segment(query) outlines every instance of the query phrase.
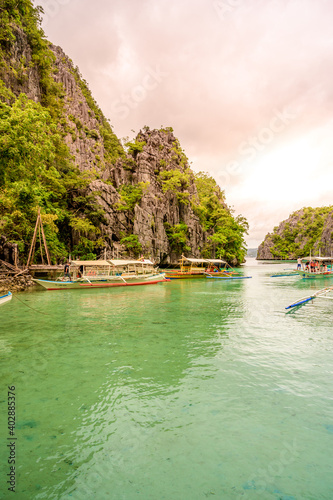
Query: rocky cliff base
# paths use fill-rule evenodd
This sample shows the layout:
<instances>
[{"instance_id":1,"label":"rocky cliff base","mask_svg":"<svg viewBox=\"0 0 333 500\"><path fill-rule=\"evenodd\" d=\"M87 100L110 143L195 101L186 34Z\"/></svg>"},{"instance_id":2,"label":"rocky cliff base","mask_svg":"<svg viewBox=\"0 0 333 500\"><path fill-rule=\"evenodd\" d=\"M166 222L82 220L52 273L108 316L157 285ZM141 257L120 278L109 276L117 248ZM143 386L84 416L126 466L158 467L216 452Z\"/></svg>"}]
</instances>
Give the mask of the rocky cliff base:
<instances>
[{"instance_id":1,"label":"rocky cliff base","mask_svg":"<svg viewBox=\"0 0 333 500\"><path fill-rule=\"evenodd\" d=\"M22 276L12 277L8 276L4 277L0 277L0 292L2 295L9 292L16 292L23 291L35 285L30 275L20 275Z\"/></svg>"}]
</instances>

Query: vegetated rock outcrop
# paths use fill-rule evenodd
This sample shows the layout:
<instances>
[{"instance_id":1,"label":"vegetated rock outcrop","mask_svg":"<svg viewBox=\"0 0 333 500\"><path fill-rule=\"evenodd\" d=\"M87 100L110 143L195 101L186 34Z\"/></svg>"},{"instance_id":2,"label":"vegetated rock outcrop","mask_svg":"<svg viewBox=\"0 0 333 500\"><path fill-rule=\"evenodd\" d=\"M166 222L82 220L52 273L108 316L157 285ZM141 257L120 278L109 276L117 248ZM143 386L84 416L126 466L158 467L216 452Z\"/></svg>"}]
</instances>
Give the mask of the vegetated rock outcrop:
<instances>
[{"instance_id":1,"label":"vegetated rock outcrop","mask_svg":"<svg viewBox=\"0 0 333 500\"><path fill-rule=\"evenodd\" d=\"M115 166L109 169L108 183L98 180L91 183L90 188L97 193L97 199L105 212L106 223L102 229L111 249L113 242L125 241L131 235L137 235L137 246L146 254L161 263L169 263L177 260L181 251L187 246L192 257L199 257L207 244L209 233L205 232L198 217L193 210L193 204L198 202L198 195L194 175L190 170L185 155L179 148L178 142L171 130L165 129L151 131L147 128L138 134L131 154L124 160L119 160ZM183 245L176 241L172 244L168 230L176 227L183 224L185 240ZM137 190L136 201L130 198L135 189Z\"/></svg>"},{"instance_id":2,"label":"vegetated rock outcrop","mask_svg":"<svg viewBox=\"0 0 333 500\"><path fill-rule=\"evenodd\" d=\"M11 2L6 9L7 16L0 30L0 108L3 138L0 142L0 185L4 190L0 203L1 234L18 246L21 264L27 255L39 206L41 210L46 236L53 261L62 262L69 254L83 258L97 258L106 252L107 257L145 254L161 264L176 263L182 253L195 257L221 256L234 264L242 262L246 252L243 237L248 225L243 217L234 218L225 201L224 194L212 178L204 174L197 176L190 170L187 158L171 128L154 130L144 127L133 141L123 146L91 94L87 84L76 67L60 48L48 43L39 27L39 10L34 8L30 0L23 0L19 3ZM16 145L18 135L22 139L17 149Z\"/></svg>"},{"instance_id":3,"label":"vegetated rock outcrop","mask_svg":"<svg viewBox=\"0 0 333 500\"><path fill-rule=\"evenodd\" d=\"M333 206L314 208L306 207L293 213L285 220L275 227L273 233L268 233L258 249L257 260L291 259L295 259L299 257L304 257L310 254L315 255L320 253L323 256L331 256L333 251Z\"/></svg>"}]
</instances>

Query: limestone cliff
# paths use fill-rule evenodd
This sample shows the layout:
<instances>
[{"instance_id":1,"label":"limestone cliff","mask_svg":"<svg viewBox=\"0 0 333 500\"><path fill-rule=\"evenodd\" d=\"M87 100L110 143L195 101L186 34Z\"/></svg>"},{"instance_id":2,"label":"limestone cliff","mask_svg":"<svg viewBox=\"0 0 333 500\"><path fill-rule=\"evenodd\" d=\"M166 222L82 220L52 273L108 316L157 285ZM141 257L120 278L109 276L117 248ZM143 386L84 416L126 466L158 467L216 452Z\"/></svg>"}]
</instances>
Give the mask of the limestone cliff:
<instances>
[{"instance_id":1,"label":"limestone cliff","mask_svg":"<svg viewBox=\"0 0 333 500\"><path fill-rule=\"evenodd\" d=\"M140 131L135 140L123 147L97 104L79 70L60 48L48 43L38 25L39 9L34 9L30 0L8 8L8 19L0 29L0 102L6 103L5 115L21 93L48 111L58 130L63 144L53 146L61 150L53 167L59 169L61 189L67 192L61 205L58 194L56 209L50 205L48 194L33 200L25 193L32 185L13 189L10 183L4 186L7 193L6 206L10 206L13 195L21 202L30 203L29 210L23 203L16 215L22 232L14 231L15 219L14 215L3 224L3 234L10 240L18 242L20 252L27 253L28 235L32 233L38 199L54 228L53 235L49 236L57 253L57 260L68 251L84 255L81 242L85 238L86 246L97 255L137 255L141 252L161 264L175 263L183 252L190 256L214 256L222 241L230 247L225 255L234 264L241 262L245 253L243 234L246 229L244 219L235 221L225 202L223 193L216 184L211 191L210 207L214 203L224 211L225 233L222 224L205 213L199 201L194 172L190 170L187 158L171 128L151 130L147 127ZM219 226L221 234L213 242L212 237ZM238 237L234 239L232 227L237 229ZM0 219L5 216L0 207ZM237 241L237 248L233 248L233 241ZM25 241L19 241L24 233ZM220 247L219 255L224 255Z\"/></svg>"},{"instance_id":2,"label":"limestone cliff","mask_svg":"<svg viewBox=\"0 0 333 500\"><path fill-rule=\"evenodd\" d=\"M130 155L125 159L121 159L108 170L109 177L105 181L97 180L91 183L91 189L98 192L98 201L104 209L107 222L104 226L104 233L111 249L114 242L119 242L124 233L137 235L144 254L150 255L154 259L160 263L175 262L179 257L179 253L171 248L169 239L165 227L174 227L181 223L187 225L187 242L192 256L199 257L206 243L207 236L203 229L198 216L194 214L190 201L198 197L193 174L185 172L189 169L187 161L181 152L175 152L178 141L170 130L150 130L146 128L138 134L136 141L142 144L142 151ZM122 186L136 186L146 184L141 197L132 209L118 210L117 205L121 199L119 192ZM183 186L181 184L172 190L163 188L163 180L160 176L161 172L169 172L172 176L178 169L188 180ZM181 195L185 195L184 202L180 199Z\"/></svg>"},{"instance_id":3,"label":"limestone cliff","mask_svg":"<svg viewBox=\"0 0 333 500\"><path fill-rule=\"evenodd\" d=\"M320 253L324 256L331 256L333 251L333 206L316 208L306 207L291 214L288 219L281 222L279 226L275 227L273 233L268 233L258 249L257 259L261 260L284 259L294 259L312 254L313 255Z\"/></svg>"}]
</instances>

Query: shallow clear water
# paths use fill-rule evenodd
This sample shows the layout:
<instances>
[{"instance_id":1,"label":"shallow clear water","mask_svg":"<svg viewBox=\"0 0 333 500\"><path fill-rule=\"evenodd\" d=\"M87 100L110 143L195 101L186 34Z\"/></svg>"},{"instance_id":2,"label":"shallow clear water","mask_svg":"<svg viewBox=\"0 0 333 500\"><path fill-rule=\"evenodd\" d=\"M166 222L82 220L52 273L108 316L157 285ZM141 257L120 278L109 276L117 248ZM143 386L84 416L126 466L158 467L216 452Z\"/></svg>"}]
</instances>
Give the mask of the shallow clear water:
<instances>
[{"instance_id":1,"label":"shallow clear water","mask_svg":"<svg viewBox=\"0 0 333 500\"><path fill-rule=\"evenodd\" d=\"M0 354L1 358L0 428L1 442L0 498L12 498L4 479L8 471L6 442L7 438L7 386L16 386L16 499L162 499L197 500L206 498L252 500L333 499L333 383L333 301L319 299L287 314L284 306L326 285L326 281L307 281L294 277L271 278L270 274L292 266L285 263L265 265L250 261L243 271L253 279L229 281L213 280L176 281L152 286L125 289L46 292L42 290L20 294L1 308Z\"/></svg>"}]
</instances>

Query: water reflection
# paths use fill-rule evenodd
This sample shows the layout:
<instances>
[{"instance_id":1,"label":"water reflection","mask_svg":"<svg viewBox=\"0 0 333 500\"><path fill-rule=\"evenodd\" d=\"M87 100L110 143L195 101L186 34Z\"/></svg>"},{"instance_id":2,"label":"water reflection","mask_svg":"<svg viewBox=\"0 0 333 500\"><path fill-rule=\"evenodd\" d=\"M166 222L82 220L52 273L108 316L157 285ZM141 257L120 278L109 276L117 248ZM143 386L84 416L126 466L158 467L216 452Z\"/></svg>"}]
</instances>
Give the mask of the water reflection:
<instances>
[{"instance_id":1,"label":"water reflection","mask_svg":"<svg viewBox=\"0 0 333 500\"><path fill-rule=\"evenodd\" d=\"M304 446L303 466L305 471L306 457L323 447L329 427L328 381L326 368L333 348L328 312L321 309L320 319L310 310L295 319L284 314L284 306L301 288L294 281L270 282L267 277L268 267L257 266L253 279L227 282L215 280L179 282L127 290L107 290L31 293L21 295L27 304L48 314L43 316L13 300L10 309L3 313L0 352L3 381L17 386L18 412L17 432L20 454L18 481L21 499L92 498L162 498L204 498L212 491L218 497L230 498L248 491L248 477L274 460L274 450L279 456L282 436L292 442L297 435L297 446ZM288 479L275 490L293 492L304 476L290 468L287 475L295 479L288 491ZM309 437L308 424L317 421L316 442ZM323 456L320 470L328 472L328 460ZM301 292L304 296L313 283L306 283ZM0 432L6 436L5 423L2 419ZM2 412L7 404L4 399L0 403ZM6 465L1 464L1 472L7 474Z\"/></svg>"},{"instance_id":2,"label":"water reflection","mask_svg":"<svg viewBox=\"0 0 333 500\"><path fill-rule=\"evenodd\" d=\"M231 294L241 290L241 283L232 289L229 285L217 291L212 284L206 284L208 293L212 293L208 302L202 300L203 284L178 282L141 289L83 292L52 293L46 292L22 295L27 304L48 314L39 316L32 310L25 311L22 303L14 303L11 312L4 320L6 334L2 342L13 347L13 352L5 351L1 367L11 384L14 379L20 396L20 415L17 430L23 462L19 471L22 498L55 498L63 491L71 490L73 484L96 459L96 454L108 457L108 468L111 462L120 465L127 452L140 449L148 438L147 430L165 424L168 428L172 419L168 409L172 400L177 397L188 376L201 378L212 377L216 368L203 360L214 356L221 348L221 336L226 335L227 327L235 311ZM13 331L13 318L19 328ZM112 442L112 451L107 451Z\"/></svg>"}]
</instances>

